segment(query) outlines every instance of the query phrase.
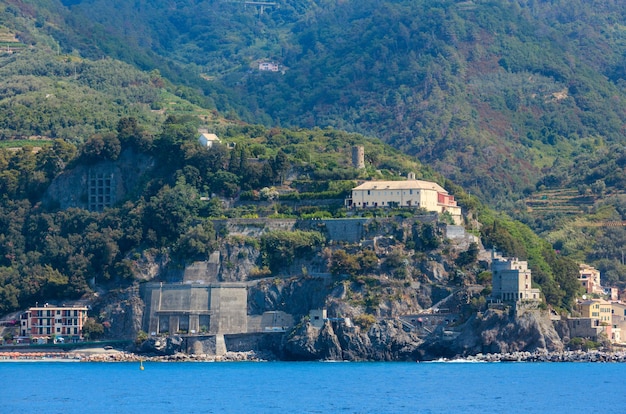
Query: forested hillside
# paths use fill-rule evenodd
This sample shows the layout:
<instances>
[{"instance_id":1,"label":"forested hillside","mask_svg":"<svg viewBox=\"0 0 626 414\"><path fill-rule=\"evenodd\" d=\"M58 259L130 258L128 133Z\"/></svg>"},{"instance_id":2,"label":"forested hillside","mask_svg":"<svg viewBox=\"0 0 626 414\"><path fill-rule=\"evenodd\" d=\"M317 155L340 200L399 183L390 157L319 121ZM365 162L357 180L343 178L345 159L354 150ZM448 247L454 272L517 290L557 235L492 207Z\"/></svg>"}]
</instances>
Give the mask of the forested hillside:
<instances>
[{"instance_id":1,"label":"forested hillside","mask_svg":"<svg viewBox=\"0 0 626 414\"><path fill-rule=\"evenodd\" d=\"M147 132L134 118L120 117L114 133L95 134L78 147L59 139L37 151L27 145L17 151L0 148L0 314L13 311L39 302L89 297L95 292L121 288L141 280L142 269L157 261L165 268L179 269L196 260L206 260L209 254L228 243L247 244L261 251L256 270L246 277L284 276L285 266L314 253L333 274L350 274L360 286L365 283L373 297L366 300L378 304L381 287L358 271L373 272L379 259L356 244L341 246L351 250L350 255L316 231L272 231L260 239L231 237L215 230L212 219L259 217L313 219L347 216L342 201L359 178L394 178L413 170L421 178L439 181L454 193L468 215L477 217L484 226L480 233L483 243L509 255L527 258L533 267L533 276L549 304L568 310L578 289L576 263L556 255L550 244L541 240L527 227L489 210L452 183L379 141L330 129L299 130L229 125L216 130L229 146L217 144L208 149L197 142L197 116L168 116L155 134ZM392 219L398 245L387 258L385 270L394 274L395 283L407 286L420 274L408 272L402 263L409 257L404 248L414 250L413 258L419 266L433 249L455 264L456 283L471 283L482 269L477 264L478 245L474 245L472 253L451 251L433 224L415 224L406 236ZM71 193L74 200L81 200L87 193L87 185L63 188L58 182L88 170L121 162L144 166L138 173L137 181L118 202L100 212L73 207L62 209L53 201L63 193ZM360 144L368 150L370 166L364 170L353 169L350 162L351 145ZM414 217L416 209L377 209L360 212L369 217ZM149 157L151 163L139 162Z\"/></svg>"},{"instance_id":2,"label":"forested hillside","mask_svg":"<svg viewBox=\"0 0 626 414\"><path fill-rule=\"evenodd\" d=\"M194 114L215 129L241 121L264 125L269 144L247 148L251 155L275 157L277 147L297 162L316 163L309 156L355 142L344 130L378 137L419 160L490 205L506 211L543 233L561 252L596 264L613 280L620 280L625 261L617 242L605 247L607 240L626 240L622 227L608 230L601 224L626 219L622 203L624 167L622 160L626 66L626 5L619 1L417 1L301 2L286 0L263 8L238 2L196 1L5 0L0 5L0 69L0 138L61 138L77 146L90 139L108 140L122 117L135 119L142 128L141 145L162 133L159 127L168 114L179 120ZM48 162L51 173L21 177L22 160L5 162L18 167L3 172L4 187L34 203L49 180L64 166ZM199 180L191 167L182 174L206 193L216 184L225 195L253 190L239 186L248 180L229 171L215 178ZM335 144L319 146L312 151L299 127L320 128L334 127ZM332 159L319 164L311 178L354 178L354 172ZM381 159L373 151L367 167L381 169L381 174L407 172L407 165L397 165L397 156ZM259 62L277 62L280 72L258 71ZM268 170L259 172L255 186L271 181ZM338 194L343 187L324 187L323 191ZM293 126L288 134L271 126ZM574 217L588 217L572 225ZM219 112L231 121L219 120ZM588 227L586 221L601 223Z\"/></svg>"},{"instance_id":3,"label":"forested hillside","mask_svg":"<svg viewBox=\"0 0 626 414\"><path fill-rule=\"evenodd\" d=\"M619 142L624 122L625 30L626 5L617 1L522 1L462 2L449 0L384 2L367 0L356 2L315 1L304 3L285 0L265 9L235 2L124 2L91 0L66 2L65 24L75 29L76 36L60 37L63 46L95 55L97 47L129 61L150 66L147 56L157 55L186 66L186 70L213 81L185 80L206 95L208 105L217 105L219 110L235 109L244 121L310 127L327 125L377 136L420 159L494 203L516 198L524 189L533 188L557 157L570 160L573 152L596 148L598 139ZM259 60L276 61L285 73L261 73L257 69ZM94 38L84 33L86 25L108 34ZM215 99L225 88L228 104ZM116 50L115 39L124 39L125 49Z\"/></svg>"}]
</instances>

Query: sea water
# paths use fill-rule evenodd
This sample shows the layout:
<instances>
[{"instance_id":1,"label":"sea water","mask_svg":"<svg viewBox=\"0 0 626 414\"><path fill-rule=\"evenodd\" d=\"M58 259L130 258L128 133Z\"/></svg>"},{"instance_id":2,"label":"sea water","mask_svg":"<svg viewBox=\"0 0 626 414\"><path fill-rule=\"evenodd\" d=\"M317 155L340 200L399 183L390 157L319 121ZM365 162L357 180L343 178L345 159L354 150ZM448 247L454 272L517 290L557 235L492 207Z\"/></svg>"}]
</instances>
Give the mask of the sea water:
<instances>
[{"instance_id":1,"label":"sea water","mask_svg":"<svg viewBox=\"0 0 626 414\"><path fill-rule=\"evenodd\" d=\"M0 413L310 413L626 413L626 364L574 363L335 363L314 362L144 363L144 371L138 363L88 363L16 362L0 364L1 385Z\"/></svg>"}]
</instances>

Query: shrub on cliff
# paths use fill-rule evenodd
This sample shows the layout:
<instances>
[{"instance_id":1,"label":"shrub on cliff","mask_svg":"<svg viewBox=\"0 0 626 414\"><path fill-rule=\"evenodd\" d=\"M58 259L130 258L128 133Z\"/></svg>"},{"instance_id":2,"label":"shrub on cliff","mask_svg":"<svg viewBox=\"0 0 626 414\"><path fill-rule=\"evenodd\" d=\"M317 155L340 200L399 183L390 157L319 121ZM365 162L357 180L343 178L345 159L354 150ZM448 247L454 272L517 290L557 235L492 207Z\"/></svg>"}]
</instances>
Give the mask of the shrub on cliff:
<instances>
[{"instance_id":1,"label":"shrub on cliff","mask_svg":"<svg viewBox=\"0 0 626 414\"><path fill-rule=\"evenodd\" d=\"M296 257L305 257L311 254L315 249L323 244L325 239L321 233L312 231L279 231L266 232L261 238L261 252L263 264L271 269L272 273L276 273L282 268L287 267L292 264Z\"/></svg>"}]
</instances>

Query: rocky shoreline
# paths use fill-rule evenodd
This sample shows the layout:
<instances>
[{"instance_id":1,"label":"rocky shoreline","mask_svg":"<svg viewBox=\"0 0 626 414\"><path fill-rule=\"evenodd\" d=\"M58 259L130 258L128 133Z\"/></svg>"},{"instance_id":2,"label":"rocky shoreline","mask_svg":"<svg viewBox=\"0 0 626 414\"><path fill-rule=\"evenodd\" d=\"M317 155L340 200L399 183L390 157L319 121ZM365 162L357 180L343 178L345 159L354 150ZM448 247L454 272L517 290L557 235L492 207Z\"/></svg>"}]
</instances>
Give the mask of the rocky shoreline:
<instances>
[{"instance_id":1,"label":"rocky shoreline","mask_svg":"<svg viewBox=\"0 0 626 414\"><path fill-rule=\"evenodd\" d=\"M463 358L443 359L437 360L440 362L612 362L621 363L626 362L626 351L605 351L594 350L590 351L573 351L551 352L525 352L525 351L495 354L479 354Z\"/></svg>"},{"instance_id":2,"label":"rocky shoreline","mask_svg":"<svg viewBox=\"0 0 626 414\"><path fill-rule=\"evenodd\" d=\"M0 355L0 362L114 362L250 362L260 362L276 360L272 355L262 355L253 351L243 352L228 352L221 356L202 354L192 355L181 353L163 356L148 356L122 351L109 352L88 353L76 352L37 353L27 352L14 352L9 355ZM445 358L429 361L416 361L420 362L448 362L452 363L465 362L469 363L506 362L577 362L626 363L626 351L607 351L591 350L593 351L529 352L493 353L472 355L462 358Z\"/></svg>"},{"instance_id":3,"label":"rocky shoreline","mask_svg":"<svg viewBox=\"0 0 626 414\"><path fill-rule=\"evenodd\" d=\"M257 362L269 360L268 359L252 351L246 352L228 352L221 356L200 354L202 355L191 355L179 353L173 355L159 356L148 356L122 351L114 351L112 352L41 352L12 352L4 355L0 355L0 362L106 362L218 362L239 362L250 361Z\"/></svg>"},{"instance_id":4,"label":"rocky shoreline","mask_svg":"<svg viewBox=\"0 0 626 414\"><path fill-rule=\"evenodd\" d=\"M137 354L125 352L120 352L109 354L97 354L83 355L79 358L81 362L175 362L256 362L267 361L268 359L264 358L253 351L246 352L229 352L220 356L204 354L192 355L181 353L177 353L173 355L157 356L145 356Z\"/></svg>"}]
</instances>

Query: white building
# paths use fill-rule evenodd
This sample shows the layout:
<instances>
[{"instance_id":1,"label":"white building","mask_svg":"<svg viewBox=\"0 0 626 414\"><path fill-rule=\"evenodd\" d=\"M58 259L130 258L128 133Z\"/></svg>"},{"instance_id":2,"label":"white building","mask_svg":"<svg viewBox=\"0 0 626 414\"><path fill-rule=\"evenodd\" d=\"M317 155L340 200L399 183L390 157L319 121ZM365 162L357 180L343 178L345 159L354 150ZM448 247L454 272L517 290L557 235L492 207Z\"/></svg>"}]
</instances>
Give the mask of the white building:
<instances>
[{"instance_id":1,"label":"white building","mask_svg":"<svg viewBox=\"0 0 626 414\"><path fill-rule=\"evenodd\" d=\"M207 132L203 132L198 139L198 142L203 146L207 148L211 148L214 143L221 143L221 141L216 134L208 133Z\"/></svg>"},{"instance_id":2,"label":"white building","mask_svg":"<svg viewBox=\"0 0 626 414\"><path fill-rule=\"evenodd\" d=\"M423 208L427 210L442 213L447 212L451 214L457 224L461 223L461 209L457 204L453 196L449 194L446 190L436 183L427 181L417 180L414 173L409 173L407 181L367 181L352 189L351 195L345 201L346 207L359 208L392 207L408 207Z\"/></svg>"},{"instance_id":3,"label":"white building","mask_svg":"<svg viewBox=\"0 0 626 414\"><path fill-rule=\"evenodd\" d=\"M327 318L327 310L325 309L312 309L309 314L310 322L311 326L320 329L324 326L324 322Z\"/></svg>"},{"instance_id":4,"label":"white building","mask_svg":"<svg viewBox=\"0 0 626 414\"><path fill-rule=\"evenodd\" d=\"M493 253L491 266L492 274L492 298L503 301L516 302L522 300L541 300L540 290L532 287L532 277L526 261L522 261L515 258L504 258Z\"/></svg>"},{"instance_id":5,"label":"white building","mask_svg":"<svg viewBox=\"0 0 626 414\"><path fill-rule=\"evenodd\" d=\"M259 70L262 71L267 71L278 72L279 70L279 66L277 63L271 62L260 62L259 65Z\"/></svg>"}]
</instances>

